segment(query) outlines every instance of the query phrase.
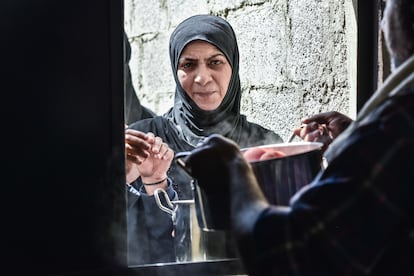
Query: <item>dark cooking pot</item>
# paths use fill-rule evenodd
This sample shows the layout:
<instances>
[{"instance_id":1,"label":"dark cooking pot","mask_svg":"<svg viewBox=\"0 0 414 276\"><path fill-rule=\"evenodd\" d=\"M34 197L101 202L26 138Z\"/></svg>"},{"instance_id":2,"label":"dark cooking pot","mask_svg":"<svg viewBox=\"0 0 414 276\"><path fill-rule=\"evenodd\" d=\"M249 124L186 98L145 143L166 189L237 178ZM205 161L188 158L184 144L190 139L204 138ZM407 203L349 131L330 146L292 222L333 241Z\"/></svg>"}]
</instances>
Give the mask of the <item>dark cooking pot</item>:
<instances>
[{"instance_id":1,"label":"dark cooking pot","mask_svg":"<svg viewBox=\"0 0 414 276\"><path fill-rule=\"evenodd\" d=\"M282 152L285 156L262 160L249 162L252 167L259 185L270 204L277 205L288 205L291 197L302 187L308 184L314 178L321 168L322 154L321 149L324 144L317 142L294 142L290 143L273 144L255 147L261 149L273 150ZM242 153L252 148L241 149Z\"/></svg>"},{"instance_id":2,"label":"dark cooking pot","mask_svg":"<svg viewBox=\"0 0 414 276\"><path fill-rule=\"evenodd\" d=\"M291 197L302 187L310 182L316 175L321 168L322 153L321 149L324 144L316 142L294 142L288 143L273 144L240 149L242 154L251 149L260 149L275 150L283 153L284 157L279 157L256 161L249 161L255 174L257 181L269 203L276 205L288 205ZM194 180L192 184L194 195L197 219L199 225L204 231L226 230L230 230L230 205L223 190L211 190L207 192L197 184L197 180ZM176 154L175 159L180 166L189 173L186 167L184 159L192 152L182 152Z\"/></svg>"}]
</instances>

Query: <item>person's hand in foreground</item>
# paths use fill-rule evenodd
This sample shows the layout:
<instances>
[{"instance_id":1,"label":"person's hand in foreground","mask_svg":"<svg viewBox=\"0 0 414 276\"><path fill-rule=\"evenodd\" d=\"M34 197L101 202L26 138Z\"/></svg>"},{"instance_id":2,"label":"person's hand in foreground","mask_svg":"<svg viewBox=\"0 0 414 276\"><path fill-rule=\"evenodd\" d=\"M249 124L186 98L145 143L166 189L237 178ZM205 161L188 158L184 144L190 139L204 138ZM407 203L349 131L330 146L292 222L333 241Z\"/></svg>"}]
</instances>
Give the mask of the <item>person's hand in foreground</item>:
<instances>
[{"instance_id":1,"label":"person's hand in foreground","mask_svg":"<svg viewBox=\"0 0 414 276\"><path fill-rule=\"evenodd\" d=\"M223 199L230 201L232 225L234 230L240 234L246 231L250 231L253 226L256 217L268 204L258 184L252 169L250 165L243 156L237 144L231 140L219 135L211 135L202 145L192 151L191 155L186 158L185 163L192 176L198 180L198 184L207 191L211 190L223 192Z\"/></svg>"},{"instance_id":2,"label":"person's hand in foreground","mask_svg":"<svg viewBox=\"0 0 414 276\"><path fill-rule=\"evenodd\" d=\"M347 128L352 121L352 119L345 115L341 113L334 111L330 111L317 114L302 120L302 125L299 127L294 129L294 133L305 141L314 142L320 142L324 144L323 150L325 150L329 144Z\"/></svg>"}]
</instances>

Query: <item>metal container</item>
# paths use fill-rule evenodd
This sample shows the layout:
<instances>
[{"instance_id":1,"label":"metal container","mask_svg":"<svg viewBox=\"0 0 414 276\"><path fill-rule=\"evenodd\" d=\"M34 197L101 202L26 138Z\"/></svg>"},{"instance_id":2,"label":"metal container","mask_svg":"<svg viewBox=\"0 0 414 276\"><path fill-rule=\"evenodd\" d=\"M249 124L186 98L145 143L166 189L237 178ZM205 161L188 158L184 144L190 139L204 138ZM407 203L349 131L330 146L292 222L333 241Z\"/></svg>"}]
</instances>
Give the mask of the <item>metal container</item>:
<instances>
[{"instance_id":1,"label":"metal container","mask_svg":"<svg viewBox=\"0 0 414 276\"><path fill-rule=\"evenodd\" d=\"M275 158L249 162L252 167L259 185L270 204L278 205L288 205L291 197L301 188L309 183L321 169L322 154L321 149L324 144L317 142L293 142L291 143L286 143L266 145L255 147L257 148L268 149L283 152L286 156ZM252 148L243 148L241 152L247 151Z\"/></svg>"},{"instance_id":2,"label":"metal container","mask_svg":"<svg viewBox=\"0 0 414 276\"><path fill-rule=\"evenodd\" d=\"M290 199L299 189L307 184L314 178L321 168L322 153L321 149L324 144L316 142L293 142L289 143L272 144L255 147L259 148L276 150L284 153L285 156L258 161L249 162L251 165L259 185L269 202L276 205L288 205ZM227 230L231 229L230 206L229 191L225 191L228 185L221 185L221 189L212 188L207 191L197 184L197 180L193 180L192 186L197 217L199 225L204 231ZM191 152L182 152L176 154L176 159L178 164L191 175L191 173L185 165L185 158L191 154ZM241 153L254 147L240 149Z\"/></svg>"},{"instance_id":3,"label":"metal container","mask_svg":"<svg viewBox=\"0 0 414 276\"><path fill-rule=\"evenodd\" d=\"M165 190L159 188L154 191L154 197L157 204L160 209L169 214L170 214L174 225L176 225L179 218L177 215L180 209L189 207L190 227L191 252L181 252L184 254L179 254L177 251L177 262L198 261L206 261L206 256L203 243L201 230L197 222L196 216L195 205L194 200L180 200L170 201L168 195ZM162 203L165 202L165 205Z\"/></svg>"}]
</instances>

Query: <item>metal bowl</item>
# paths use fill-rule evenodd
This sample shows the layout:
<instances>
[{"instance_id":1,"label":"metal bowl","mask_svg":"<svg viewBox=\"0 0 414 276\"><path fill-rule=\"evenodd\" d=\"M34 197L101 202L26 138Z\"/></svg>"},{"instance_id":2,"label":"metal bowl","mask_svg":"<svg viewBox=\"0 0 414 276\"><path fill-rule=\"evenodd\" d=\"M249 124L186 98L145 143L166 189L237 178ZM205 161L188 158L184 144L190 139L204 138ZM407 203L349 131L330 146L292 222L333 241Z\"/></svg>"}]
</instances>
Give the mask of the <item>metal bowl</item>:
<instances>
[{"instance_id":1,"label":"metal bowl","mask_svg":"<svg viewBox=\"0 0 414 276\"><path fill-rule=\"evenodd\" d=\"M249 162L252 167L259 184L269 203L277 205L288 205L290 199L298 190L312 181L312 180L321 169L322 151L321 151L323 144L318 142L294 142L288 143L273 144L247 148L241 149L242 154L243 153L254 148L272 150L283 152L286 156Z\"/></svg>"},{"instance_id":2,"label":"metal bowl","mask_svg":"<svg viewBox=\"0 0 414 276\"><path fill-rule=\"evenodd\" d=\"M284 153L285 157L274 158L258 161L249 162L254 172L260 186L269 203L277 205L288 205L290 199L299 189L307 184L314 178L321 168L322 153L321 150L323 144L315 142L293 142L287 143L273 144L241 149L242 153L250 149L256 148L261 149L276 150ZM228 188L225 184L219 189L214 188L207 190L199 186L195 178L191 185L193 189L197 218L200 227L205 231L227 230L231 228L230 221L230 205L228 197L229 191L224 189ZM175 155L177 163L191 175L191 173L186 166L184 159L192 153L190 152L182 152Z\"/></svg>"}]
</instances>

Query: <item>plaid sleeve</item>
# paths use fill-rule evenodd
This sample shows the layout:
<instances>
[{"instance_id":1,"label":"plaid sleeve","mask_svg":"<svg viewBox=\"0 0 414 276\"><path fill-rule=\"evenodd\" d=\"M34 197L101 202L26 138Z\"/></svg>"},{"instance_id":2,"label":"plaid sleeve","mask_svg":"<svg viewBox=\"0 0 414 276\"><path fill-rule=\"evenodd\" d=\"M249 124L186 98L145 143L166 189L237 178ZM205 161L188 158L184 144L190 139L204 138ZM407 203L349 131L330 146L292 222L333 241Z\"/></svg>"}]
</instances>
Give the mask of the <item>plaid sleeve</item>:
<instances>
[{"instance_id":1,"label":"plaid sleeve","mask_svg":"<svg viewBox=\"0 0 414 276\"><path fill-rule=\"evenodd\" d=\"M368 275L380 264L386 267L386 254L389 247L407 237L408 233L413 226L411 221L413 206L413 187L411 183L414 178L413 162L414 150L412 137L404 139L388 135L380 124L363 127L348 140L349 145L343 153L330 164L326 171L296 195L289 209L282 209L278 207L271 207L264 211L257 222L254 234L256 239L255 260L261 270L258 275ZM372 140L373 136L377 137L374 144Z\"/></svg>"}]
</instances>

